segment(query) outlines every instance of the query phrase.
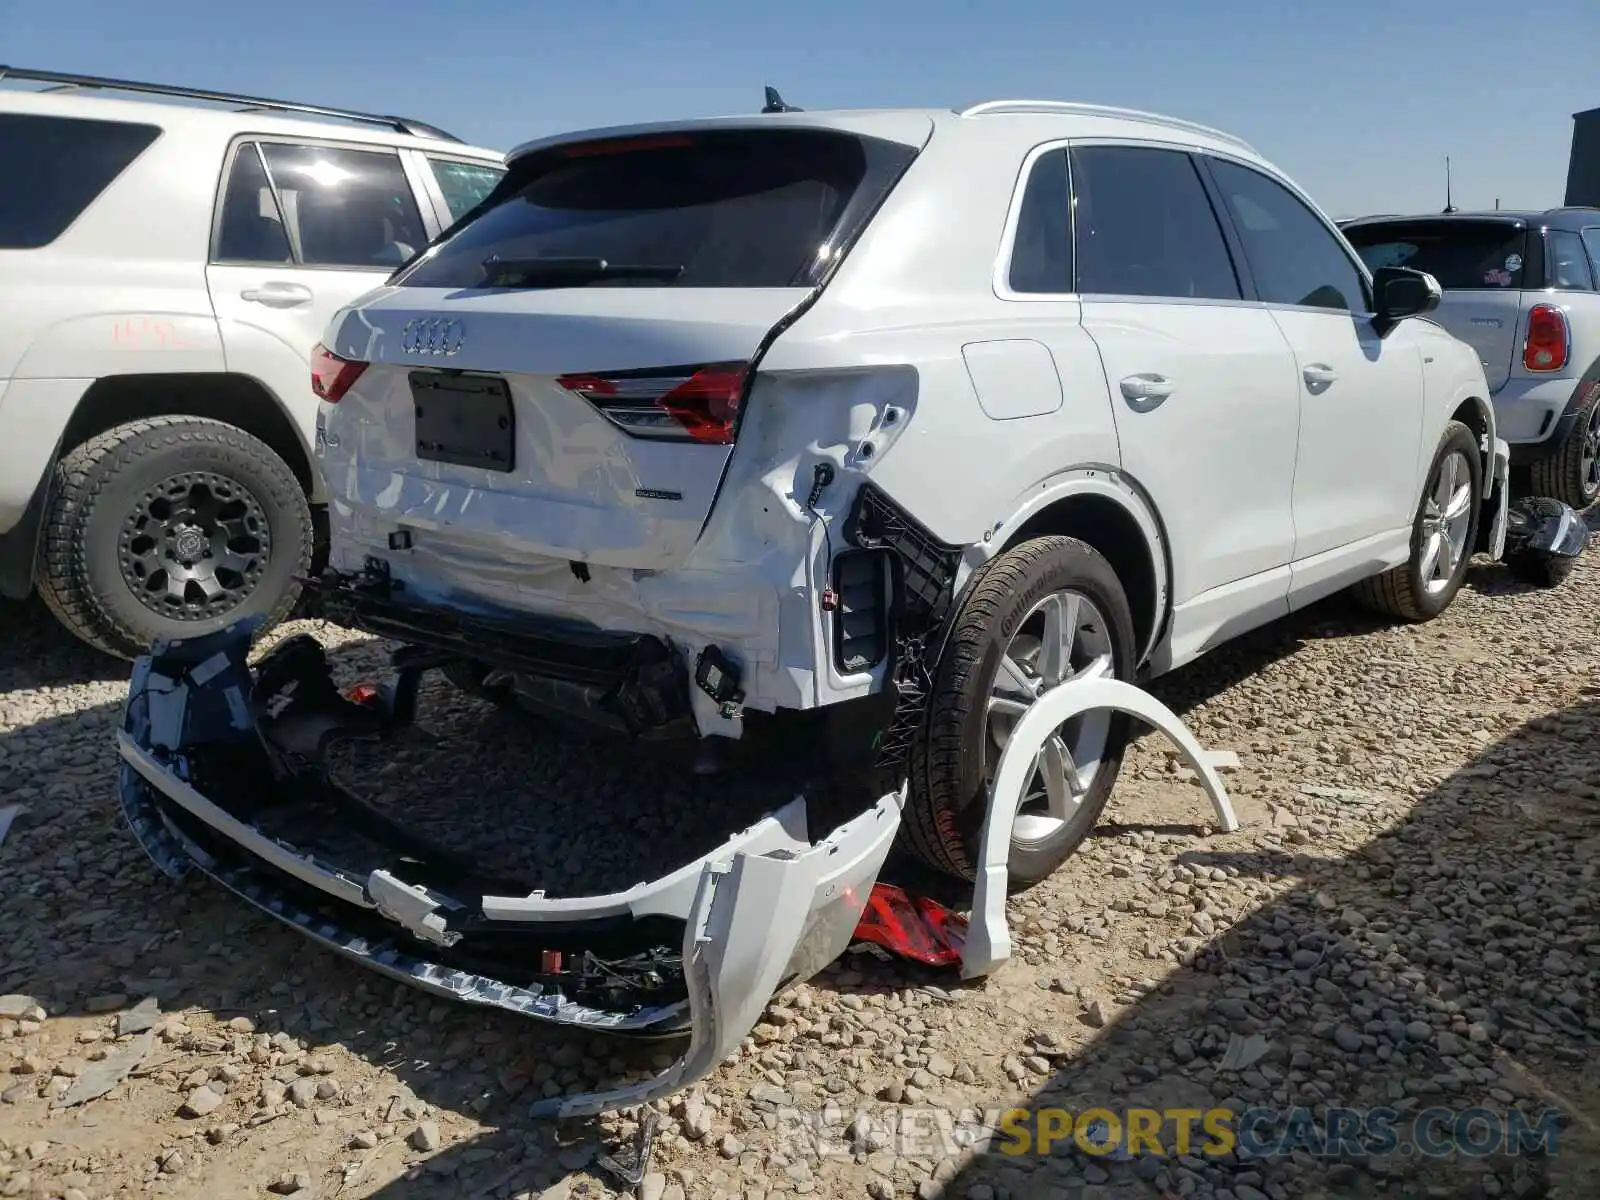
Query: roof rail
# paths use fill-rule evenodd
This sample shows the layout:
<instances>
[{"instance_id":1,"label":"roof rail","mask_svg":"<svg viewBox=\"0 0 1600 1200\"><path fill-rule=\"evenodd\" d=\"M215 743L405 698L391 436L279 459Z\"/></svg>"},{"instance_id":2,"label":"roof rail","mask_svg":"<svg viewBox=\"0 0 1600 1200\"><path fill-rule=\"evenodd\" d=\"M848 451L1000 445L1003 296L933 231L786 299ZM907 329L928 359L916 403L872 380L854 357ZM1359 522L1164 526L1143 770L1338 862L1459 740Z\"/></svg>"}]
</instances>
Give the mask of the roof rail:
<instances>
[{"instance_id":1,"label":"roof rail","mask_svg":"<svg viewBox=\"0 0 1600 1200\"><path fill-rule=\"evenodd\" d=\"M1137 110L1078 102L1043 100L1012 99L981 102L956 111L962 118L994 114L1061 114L1111 118L1136 121L1186 130L1233 144L1252 154L1258 153L1251 145L1235 135L1209 126L1179 118Z\"/></svg>"},{"instance_id":2,"label":"roof rail","mask_svg":"<svg viewBox=\"0 0 1600 1200\"><path fill-rule=\"evenodd\" d=\"M65 88L89 88L131 92L240 105L247 108L343 119L380 125L401 133L456 142L462 139L425 123L395 116L380 115L293 102L159 84L12 67L0 65L0 80L13 79L62 85L48 90L55 91Z\"/></svg>"}]
</instances>

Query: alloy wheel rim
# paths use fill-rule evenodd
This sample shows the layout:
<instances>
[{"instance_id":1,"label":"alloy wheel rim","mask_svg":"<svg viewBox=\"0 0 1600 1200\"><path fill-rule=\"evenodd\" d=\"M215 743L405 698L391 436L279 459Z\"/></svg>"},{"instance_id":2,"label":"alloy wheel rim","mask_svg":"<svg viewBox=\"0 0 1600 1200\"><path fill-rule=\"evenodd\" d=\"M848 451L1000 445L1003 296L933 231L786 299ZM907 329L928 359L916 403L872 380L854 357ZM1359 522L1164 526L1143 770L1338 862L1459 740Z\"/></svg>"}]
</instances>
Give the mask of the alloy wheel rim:
<instances>
[{"instance_id":1,"label":"alloy wheel rim","mask_svg":"<svg viewBox=\"0 0 1600 1200\"><path fill-rule=\"evenodd\" d=\"M1419 563L1419 574L1429 595L1437 595L1448 588L1466 555L1466 540L1471 519L1472 487L1470 466L1463 452L1454 451L1439 463L1431 480L1423 505L1421 553Z\"/></svg>"},{"instance_id":2,"label":"alloy wheel rim","mask_svg":"<svg viewBox=\"0 0 1600 1200\"><path fill-rule=\"evenodd\" d=\"M1592 498L1600 493L1600 405L1597 405L1588 418L1582 438L1580 456L1580 477L1585 498Z\"/></svg>"},{"instance_id":3,"label":"alloy wheel rim","mask_svg":"<svg viewBox=\"0 0 1600 1200\"><path fill-rule=\"evenodd\" d=\"M186 622L203 621L226 615L244 604L258 587L271 553L270 529L263 507L254 495L237 481L213 472L184 472L167 478L146 491L131 508L121 527L118 546L120 576L142 606L164 618Z\"/></svg>"},{"instance_id":4,"label":"alloy wheel rim","mask_svg":"<svg viewBox=\"0 0 1600 1200\"><path fill-rule=\"evenodd\" d=\"M1069 682L1086 678L1115 677L1110 623L1093 601L1080 592L1068 589L1049 594L1032 607L1017 626L1003 653L987 702L984 775L990 786L1012 729L1038 697ZM1041 749L1013 830L1013 842L1035 844L1054 836L1084 816L1083 802L1101 771L1113 715L1099 710L1073 718L1054 730Z\"/></svg>"}]
</instances>

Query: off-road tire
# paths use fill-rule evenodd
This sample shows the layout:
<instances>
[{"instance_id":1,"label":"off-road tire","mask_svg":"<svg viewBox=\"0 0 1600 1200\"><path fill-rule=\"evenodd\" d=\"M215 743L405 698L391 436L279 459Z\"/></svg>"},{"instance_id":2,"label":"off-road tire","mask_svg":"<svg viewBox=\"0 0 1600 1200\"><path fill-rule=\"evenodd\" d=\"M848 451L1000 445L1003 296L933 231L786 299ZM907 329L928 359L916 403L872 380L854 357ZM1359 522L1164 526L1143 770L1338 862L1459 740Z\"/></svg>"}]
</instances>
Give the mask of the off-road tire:
<instances>
[{"instance_id":1,"label":"off-road tire","mask_svg":"<svg viewBox=\"0 0 1600 1200\"><path fill-rule=\"evenodd\" d=\"M1484 481L1480 447L1470 428L1457 420L1447 423L1425 477L1424 487L1414 514L1409 556L1405 563L1381 574L1364 579L1353 587L1354 594L1361 603L1378 612L1411 623L1422 623L1433 619L1447 608L1461 587L1477 540L1477 530L1484 498ZM1462 451L1467 459L1473 491L1469 508L1470 516L1461 560L1457 563L1449 586L1437 595L1429 595L1420 576L1422 554L1424 549L1423 526L1425 504L1437 470L1446 455Z\"/></svg>"},{"instance_id":2,"label":"off-road tire","mask_svg":"<svg viewBox=\"0 0 1600 1200\"><path fill-rule=\"evenodd\" d=\"M906 847L919 859L939 871L964 881L976 878L987 798L979 751L987 732L987 699L998 665L1018 623L1045 594L1070 588L1090 597L1110 624L1116 677L1130 680L1134 668L1135 646L1132 618L1125 591L1110 563L1088 544L1070 537L1046 536L1024 542L988 562L969 584L935 671L926 723L912 749L909 792L903 824ZM1061 835L1030 848L1013 844L1008 875L1011 892L1025 890L1052 874L1078 847L1101 813L1116 781L1131 722L1124 714L1113 716L1099 772L1081 804L1092 815L1077 828L1063 827Z\"/></svg>"},{"instance_id":3,"label":"off-road tire","mask_svg":"<svg viewBox=\"0 0 1600 1200\"><path fill-rule=\"evenodd\" d=\"M1583 445L1590 422L1595 419L1600 403L1600 380L1590 385L1583 399L1579 402L1569 434L1553 453L1532 463L1529 474L1529 494L1553 497L1582 512L1600 499L1600 488L1590 491L1586 489L1582 466Z\"/></svg>"},{"instance_id":4,"label":"off-road tire","mask_svg":"<svg viewBox=\"0 0 1600 1200\"><path fill-rule=\"evenodd\" d=\"M79 639L116 658L131 659L147 651L158 637L192 637L215 631L249 615L265 615L258 636L284 620L294 608L302 590L293 578L310 570L314 530L306 497L291 468L265 444L236 427L217 421L184 416L163 416L132 421L112 428L70 451L55 465L35 581L42 600L62 625ZM233 611L208 620L182 621L162 617L141 604L124 581L117 560L118 529L139 491L175 473L206 470L223 475L249 490L265 513L272 540L267 566L254 591Z\"/></svg>"}]
</instances>

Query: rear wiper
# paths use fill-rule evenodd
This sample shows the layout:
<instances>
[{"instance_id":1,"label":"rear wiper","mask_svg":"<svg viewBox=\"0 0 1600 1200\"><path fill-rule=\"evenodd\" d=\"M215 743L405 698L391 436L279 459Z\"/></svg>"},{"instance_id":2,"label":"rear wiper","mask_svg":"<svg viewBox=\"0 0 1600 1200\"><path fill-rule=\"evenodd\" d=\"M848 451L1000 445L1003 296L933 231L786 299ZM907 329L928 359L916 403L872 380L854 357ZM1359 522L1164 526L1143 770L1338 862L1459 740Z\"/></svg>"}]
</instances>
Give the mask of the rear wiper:
<instances>
[{"instance_id":1,"label":"rear wiper","mask_svg":"<svg viewBox=\"0 0 1600 1200\"><path fill-rule=\"evenodd\" d=\"M569 257L503 258L492 256L482 262L484 277L480 287L531 287L576 285L608 279L647 279L669 281L676 279L685 269L681 266L657 264L615 263L599 258Z\"/></svg>"}]
</instances>

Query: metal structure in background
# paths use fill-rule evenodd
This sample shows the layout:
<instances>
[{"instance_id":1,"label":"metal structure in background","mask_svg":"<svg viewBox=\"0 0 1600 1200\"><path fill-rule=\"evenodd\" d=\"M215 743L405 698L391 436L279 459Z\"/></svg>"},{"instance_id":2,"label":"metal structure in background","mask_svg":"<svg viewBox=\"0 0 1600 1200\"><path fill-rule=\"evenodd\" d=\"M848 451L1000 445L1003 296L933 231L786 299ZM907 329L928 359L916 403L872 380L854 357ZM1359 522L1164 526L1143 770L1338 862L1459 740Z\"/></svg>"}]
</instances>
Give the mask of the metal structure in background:
<instances>
[{"instance_id":1,"label":"metal structure in background","mask_svg":"<svg viewBox=\"0 0 1600 1200\"><path fill-rule=\"evenodd\" d=\"M1564 201L1565 206L1600 206L1600 107L1573 114L1574 125Z\"/></svg>"}]
</instances>

